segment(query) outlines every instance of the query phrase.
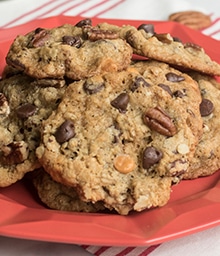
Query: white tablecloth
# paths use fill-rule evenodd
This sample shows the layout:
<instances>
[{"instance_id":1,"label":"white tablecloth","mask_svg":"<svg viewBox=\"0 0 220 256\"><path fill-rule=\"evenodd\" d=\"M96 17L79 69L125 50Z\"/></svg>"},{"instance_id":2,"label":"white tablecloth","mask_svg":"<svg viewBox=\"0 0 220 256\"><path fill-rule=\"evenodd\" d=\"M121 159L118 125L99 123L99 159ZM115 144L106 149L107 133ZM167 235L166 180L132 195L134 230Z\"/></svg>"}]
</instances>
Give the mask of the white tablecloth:
<instances>
[{"instance_id":1,"label":"white tablecloth","mask_svg":"<svg viewBox=\"0 0 220 256\"><path fill-rule=\"evenodd\" d=\"M6 29L29 21L35 19L40 19L61 14L71 16L79 15L85 17L114 18L120 19L153 20L166 20L170 13L185 10L196 10L201 11L210 15L213 22L210 27L201 32L218 40L220 39L220 1L196 0L108 0L28 0L0 0L0 40L1 38L1 29ZM67 244L45 242L11 238L0 236L0 255L10 256L15 255L90 255L100 255L105 256L109 255L128 256L136 255L165 256L175 255L182 256L190 255L199 256L220 256L220 226L209 229L155 246L143 247L113 247L87 246L82 246Z\"/></svg>"}]
</instances>

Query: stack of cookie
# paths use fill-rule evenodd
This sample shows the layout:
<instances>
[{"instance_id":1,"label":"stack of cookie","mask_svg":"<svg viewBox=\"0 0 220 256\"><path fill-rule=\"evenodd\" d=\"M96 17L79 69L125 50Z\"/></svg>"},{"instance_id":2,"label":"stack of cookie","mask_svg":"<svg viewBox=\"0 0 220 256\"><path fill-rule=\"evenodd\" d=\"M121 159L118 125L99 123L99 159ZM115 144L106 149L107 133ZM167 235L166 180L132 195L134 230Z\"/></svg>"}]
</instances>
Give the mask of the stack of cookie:
<instances>
[{"instance_id":1,"label":"stack of cookie","mask_svg":"<svg viewBox=\"0 0 220 256\"><path fill-rule=\"evenodd\" d=\"M142 24L137 28L127 25L120 27L105 23L93 27L90 19L84 19L73 25L67 24L51 29L38 28L24 36L18 36L12 44L6 58L7 63L0 86L0 187L8 186L23 178L26 173L32 173L31 178L42 202L52 209L89 212L106 211L113 211L126 216L130 211L139 211L165 205L169 199L173 184L177 184L183 179L192 179L211 174L218 170L219 164L218 134L220 86L212 76L220 74L220 65L211 59L200 46L190 43L185 44L168 34L157 34L151 24ZM137 55L144 56L145 60L138 59Z\"/></svg>"}]
</instances>

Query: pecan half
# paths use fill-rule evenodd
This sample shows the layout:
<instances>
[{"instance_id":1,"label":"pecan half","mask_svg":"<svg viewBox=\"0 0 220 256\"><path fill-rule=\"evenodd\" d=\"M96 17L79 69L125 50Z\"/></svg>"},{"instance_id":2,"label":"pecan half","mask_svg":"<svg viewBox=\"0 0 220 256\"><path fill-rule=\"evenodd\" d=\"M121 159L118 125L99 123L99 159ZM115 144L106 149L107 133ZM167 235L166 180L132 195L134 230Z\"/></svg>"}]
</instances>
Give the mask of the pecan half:
<instances>
[{"instance_id":1,"label":"pecan half","mask_svg":"<svg viewBox=\"0 0 220 256\"><path fill-rule=\"evenodd\" d=\"M172 136L176 134L177 132L177 130L174 124L169 116L159 107L154 107L156 108L151 108L146 111L143 116L143 120L146 125L151 129L154 130L159 133L166 136Z\"/></svg>"},{"instance_id":2,"label":"pecan half","mask_svg":"<svg viewBox=\"0 0 220 256\"><path fill-rule=\"evenodd\" d=\"M211 20L210 16L205 14L201 12L195 11L183 11L181 12L177 12L170 15L168 19L171 21L174 21L180 23L189 27L193 29L198 30L203 29L211 25Z\"/></svg>"}]
</instances>

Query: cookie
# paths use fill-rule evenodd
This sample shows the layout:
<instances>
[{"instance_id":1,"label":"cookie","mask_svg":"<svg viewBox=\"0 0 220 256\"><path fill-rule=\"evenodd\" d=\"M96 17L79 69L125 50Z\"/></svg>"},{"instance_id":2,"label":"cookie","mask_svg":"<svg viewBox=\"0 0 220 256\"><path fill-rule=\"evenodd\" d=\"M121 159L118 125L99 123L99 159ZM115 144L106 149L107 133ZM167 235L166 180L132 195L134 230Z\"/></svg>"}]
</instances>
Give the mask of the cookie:
<instances>
[{"instance_id":1,"label":"cookie","mask_svg":"<svg viewBox=\"0 0 220 256\"><path fill-rule=\"evenodd\" d=\"M66 186L53 180L48 173L47 173L41 168L31 173L31 179L37 191L38 195L43 204L52 209L65 211L82 212L95 212L104 211L105 207L103 206L102 202L98 202L94 204L81 201L77 193L73 187Z\"/></svg>"},{"instance_id":2,"label":"cookie","mask_svg":"<svg viewBox=\"0 0 220 256\"><path fill-rule=\"evenodd\" d=\"M40 141L40 128L42 120L46 119L57 106L62 97L66 87L65 81L57 81L58 87L60 88L56 88L54 79L51 81L53 86L49 86L49 80L42 80L42 85L39 80L37 81L24 75L13 75L12 77L4 79L0 82L0 177L0 187L8 186L23 178L24 174L33 170L40 166L35 154L35 150Z\"/></svg>"},{"instance_id":3,"label":"cookie","mask_svg":"<svg viewBox=\"0 0 220 256\"><path fill-rule=\"evenodd\" d=\"M180 67L186 69L195 70L206 74L215 75L220 75L220 65L216 62L212 60L206 53L202 47L191 42L183 43L178 39L173 37L168 33L155 33L153 24L142 24L137 28L130 26L126 26L118 27L104 23L98 25L100 29L108 29L116 32L123 38L132 46L134 53L152 59L160 61Z\"/></svg>"},{"instance_id":4,"label":"cookie","mask_svg":"<svg viewBox=\"0 0 220 256\"><path fill-rule=\"evenodd\" d=\"M3 79L5 79L15 75L22 74L22 71L19 70L11 66L7 65L6 65L3 70L1 77Z\"/></svg>"},{"instance_id":5,"label":"cookie","mask_svg":"<svg viewBox=\"0 0 220 256\"><path fill-rule=\"evenodd\" d=\"M129 65L132 55L132 50L129 44L124 40L119 38L117 34L112 32L95 29L89 25L83 26L66 24L61 26L50 29L43 29L39 28L25 35L21 35L17 36L12 44L6 57L6 62L17 69L22 71L28 75L39 79L46 78L62 78L67 77L74 80L78 80L105 72L111 72L124 69Z\"/></svg>"},{"instance_id":6,"label":"cookie","mask_svg":"<svg viewBox=\"0 0 220 256\"><path fill-rule=\"evenodd\" d=\"M220 150L219 146L220 142L219 133L220 120L219 116L220 110L220 83L216 81L213 77L207 76L202 75L197 73L190 74L198 82L203 100L200 106L200 109L204 124L203 128L204 132L200 140L195 153L195 157L193 158L187 171L184 175L184 179L192 179L213 174L215 172L220 168Z\"/></svg>"},{"instance_id":7,"label":"cookie","mask_svg":"<svg viewBox=\"0 0 220 256\"><path fill-rule=\"evenodd\" d=\"M162 62L149 60L145 61L133 61L132 65L145 79L147 81L153 80L155 85L160 87L166 91L168 95L172 97L174 101L178 101L180 106L183 106L188 114L187 121L193 132L195 136L198 136L198 140L202 136L203 130L203 121L200 112L199 106L202 100L199 87L197 82L193 80L190 76L171 67L167 64Z\"/></svg>"},{"instance_id":8,"label":"cookie","mask_svg":"<svg viewBox=\"0 0 220 256\"><path fill-rule=\"evenodd\" d=\"M121 72L109 73L73 83L69 85L59 106L43 124L42 129L42 139L41 144L36 151L37 156L45 171L49 173L54 180L63 184L74 187L83 201L92 202L103 201L106 208L114 209L121 214L128 214L131 210L140 211L149 208L164 205L169 199L172 182L180 178L183 172L187 169L197 143L197 138L193 133L187 121L188 114L185 108L172 98L165 90L158 86L153 86L154 80L145 80L135 68Z\"/></svg>"}]
</instances>

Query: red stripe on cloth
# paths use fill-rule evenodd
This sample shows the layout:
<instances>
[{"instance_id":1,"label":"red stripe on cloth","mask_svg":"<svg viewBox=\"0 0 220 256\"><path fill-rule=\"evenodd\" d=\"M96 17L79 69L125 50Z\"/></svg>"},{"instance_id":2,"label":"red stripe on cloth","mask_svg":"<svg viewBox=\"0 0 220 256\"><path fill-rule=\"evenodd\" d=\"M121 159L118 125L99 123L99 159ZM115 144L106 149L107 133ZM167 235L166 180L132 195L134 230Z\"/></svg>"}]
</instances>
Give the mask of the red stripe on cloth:
<instances>
[{"instance_id":1,"label":"red stripe on cloth","mask_svg":"<svg viewBox=\"0 0 220 256\"><path fill-rule=\"evenodd\" d=\"M99 256L100 255L110 248L111 247L103 246L101 247L95 252L94 253L95 256Z\"/></svg>"},{"instance_id":2,"label":"red stripe on cloth","mask_svg":"<svg viewBox=\"0 0 220 256\"><path fill-rule=\"evenodd\" d=\"M220 17L219 17L213 20L211 25L209 26L212 26L216 24L218 21L219 23Z\"/></svg>"},{"instance_id":3,"label":"red stripe on cloth","mask_svg":"<svg viewBox=\"0 0 220 256\"><path fill-rule=\"evenodd\" d=\"M212 37L219 33L220 33L220 29L219 29L215 31L212 31L214 32L207 34L211 37Z\"/></svg>"},{"instance_id":4,"label":"red stripe on cloth","mask_svg":"<svg viewBox=\"0 0 220 256\"><path fill-rule=\"evenodd\" d=\"M46 3L26 13L19 16L13 20L12 20L9 22L0 27L0 28L4 28L8 26L13 24L14 23L27 16L35 12L40 10L41 9L42 9L47 6L51 4L54 0L51 0Z\"/></svg>"},{"instance_id":5,"label":"red stripe on cloth","mask_svg":"<svg viewBox=\"0 0 220 256\"><path fill-rule=\"evenodd\" d=\"M135 247L128 247L124 249L119 253L114 256L125 256L133 250L134 250Z\"/></svg>"},{"instance_id":6,"label":"red stripe on cloth","mask_svg":"<svg viewBox=\"0 0 220 256\"><path fill-rule=\"evenodd\" d=\"M154 245L149 247L144 251L140 254L137 256L146 256L150 254L152 252L158 247L161 245L159 243L158 245Z\"/></svg>"},{"instance_id":7,"label":"red stripe on cloth","mask_svg":"<svg viewBox=\"0 0 220 256\"><path fill-rule=\"evenodd\" d=\"M160 246L160 244L156 245L150 246L145 249L144 247L121 247L117 248L109 246L104 246L98 247L100 246L81 245L81 247L96 256L114 255L115 256L126 256L130 255L141 256L149 256L151 252L153 252L156 248Z\"/></svg>"},{"instance_id":8,"label":"red stripe on cloth","mask_svg":"<svg viewBox=\"0 0 220 256\"><path fill-rule=\"evenodd\" d=\"M220 17L216 18L212 21L212 24L208 27L204 29L201 30L201 32L205 31L207 31L205 30L210 28L220 21ZM220 29L216 29L218 30L215 30L211 32L206 33L206 35L210 36L211 37L219 33L220 31Z\"/></svg>"},{"instance_id":9,"label":"red stripe on cloth","mask_svg":"<svg viewBox=\"0 0 220 256\"><path fill-rule=\"evenodd\" d=\"M105 13L119 5L125 1L126 0L120 0L120 1L107 8L107 9L100 12L93 17L97 17Z\"/></svg>"},{"instance_id":10,"label":"red stripe on cloth","mask_svg":"<svg viewBox=\"0 0 220 256\"><path fill-rule=\"evenodd\" d=\"M80 245L83 249L87 249L89 246L90 245Z\"/></svg>"},{"instance_id":11,"label":"red stripe on cloth","mask_svg":"<svg viewBox=\"0 0 220 256\"><path fill-rule=\"evenodd\" d=\"M79 3L73 5L69 7L60 13L60 15L63 15L64 13L69 11L70 10L83 4L86 2L88 2L88 0L84 0Z\"/></svg>"},{"instance_id":12,"label":"red stripe on cloth","mask_svg":"<svg viewBox=\"0 0 220 256\"><path fill-rule=\"evenodd\" d=\"M67 0L64 2L62 2L56 6L45 12L40 15L39 15L36 17L34 18L39 18L51 12L64 5L67 3L71 2L71 0Z\"/></svg>"}]
</instances>

